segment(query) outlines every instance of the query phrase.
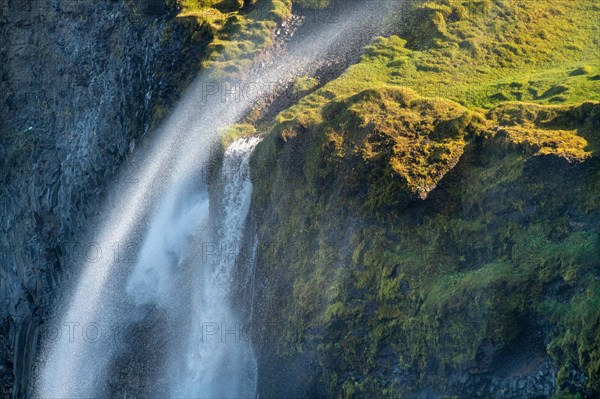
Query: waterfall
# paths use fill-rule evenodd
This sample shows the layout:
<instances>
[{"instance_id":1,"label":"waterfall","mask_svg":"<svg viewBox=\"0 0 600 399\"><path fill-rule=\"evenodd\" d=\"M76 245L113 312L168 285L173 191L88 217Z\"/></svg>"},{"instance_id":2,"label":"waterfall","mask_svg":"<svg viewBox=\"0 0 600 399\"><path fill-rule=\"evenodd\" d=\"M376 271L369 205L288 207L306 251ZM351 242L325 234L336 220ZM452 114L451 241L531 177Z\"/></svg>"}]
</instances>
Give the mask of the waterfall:
<instances>
[{"instance_id":1,"label":"waterfall","mask_svg":"<svg viewBox=\"0 0 600 399\"><path fill-rule=\"evenodd\" d=\"M34 396L48 398L122 397L132 392L135 396L184 397L254 397L256 366L253 354L233 309L229 308L227 291L250 201L251 185L248 176L248 157L259 139L253 138L234 142L226 151L222 167L223 179L222 211L217 219L212 214L207 182L202 178L222 128L240 121L255 103L292 82L294 78L327 63L327 54L351 51L351 39L373 29L373 20L365 16L383 10L353 2L342 19L313 30L266 67L257 69L241 87L230 82L213 82L200 75L184 96L171 115L155 133L151 145L135 153L130 166L112 188L110 199L101 211L102 221L98 226L90 226L89 238L81 239L90 253L74 262L79 273L67 301L54 310L53 318L45 326L35 379Z\"/></svg>"},{"instance_id":2,"label":"waterfall","mask_svg":"<svg viewBox=\"0 0 600 399\"><path fill-rule=\"evenodd\" d=\"M228 297L232 270L236 261L246 261L239 258L243 230L250 204L252 186L249 176L249 160L252 150L260 140L255 137L240 139L229 146L225 154L221 175L223 183L222 203L218 228L212 235L216 240L209 242L202 242L200 249L200 257L194 261L210 265L210 274L204 281L203 289L198 291L193 303L191 322L192 329L186 341L184 362L168 369L175 371L170 392L173 397L210 397L227 398L252 397L255 391L256 375L256 364L246 331L229 306Z\"/></svg>"}]
</instances>

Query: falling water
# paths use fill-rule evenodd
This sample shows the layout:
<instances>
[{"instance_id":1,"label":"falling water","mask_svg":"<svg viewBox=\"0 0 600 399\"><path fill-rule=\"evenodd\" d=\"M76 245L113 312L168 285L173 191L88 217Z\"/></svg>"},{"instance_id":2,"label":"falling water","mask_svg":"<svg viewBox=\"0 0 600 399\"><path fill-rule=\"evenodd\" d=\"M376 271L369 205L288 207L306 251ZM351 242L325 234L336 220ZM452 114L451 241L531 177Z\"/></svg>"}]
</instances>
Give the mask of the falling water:
<instances>
[{"instance_id":1,"label":"falling water","mask_svg":"<svg viewBox=\"0 0 600 399\"><path fill-rule=\"evenodd\" d=\"M256 374L256 364L246 332L228 304L228 288L231 283L231 273L234 265L240 255L239 251L243 229L250 204L252 186L249 176L249 160L251 152L260 140L255 137L245 139L239 139L230 146L225 153L221 176L224 183L219 227L212 235L214 241L200 243L197 261L209 265L210 273L204 280L203 289L196 291L191 312L192 329L189 333L183 349L184 357L180 356L167 363L172 374L170 394L175 397L196 397L200 391L203 397L252 397L255 390Z\"/></svg>"},{"instance_id":2,"label":"falling water","mask_svg":"<svg viewBox=\"0 0 600 399\"><path fill-rule=\"evenodd\" d=\"M251 194L251 184L248 178L248 158L258 138L236 141L227 149L222 167L222 197L220 206L211 202L203 172L222 128L239 121L255 102L308 69L324 62L331 51L346 52L350 38L372 27L373 20L365 17L380 9L371 7L367 10L355 2L356 9L347 8L344 18L316 29L268 67L254 73L252 90L245 90L242 96L223 96L224 81L215 94L213 83L200 76L158 132L148 149L137 152L126 175L138 170L133 179L122 179L113 188L111 199L102 211L103 222L93 228L92 241L98 256L81 263L81 273L68 301L55 311L52 333L45 336L36 379L35 396L48 398L115 397L122 386L134 387L142 396L199 397L254 397L256 366L252 351L236 319L235 310L229 307L227 290L241 237ZM221 207L217 217L212 211Z\"/></svg>"}]
</instances>

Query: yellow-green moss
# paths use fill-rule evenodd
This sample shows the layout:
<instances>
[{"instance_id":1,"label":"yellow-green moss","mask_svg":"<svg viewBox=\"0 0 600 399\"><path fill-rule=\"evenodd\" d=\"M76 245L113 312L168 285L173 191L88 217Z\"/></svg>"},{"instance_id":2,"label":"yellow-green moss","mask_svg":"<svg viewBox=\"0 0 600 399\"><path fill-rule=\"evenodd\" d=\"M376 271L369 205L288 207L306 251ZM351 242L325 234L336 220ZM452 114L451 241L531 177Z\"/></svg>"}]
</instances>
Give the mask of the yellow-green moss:
<instances>
[{"instance_id":1,"label":"yellow-green moss","mask_svg":"<svg viewBox=\"0 0 600 399\"><path fill-rule=\"evenodd\" d=\"M591 388L597 383L593 373L597 365L594 348L600 341L589 334L594 330L595 305L575 298L566 310L542 306L548 285L559 279L570 286L591 283L587 291L596 296L599 290L593 284L599 264L600 237L593 224L580 232L571 231L569 218L560 217L565 206L581 210L586 198L599 196L589 182L595 176L583 174L577 182L566 172L541 176L539 183L523 170L534 157L513 147L498 147L494 136L485 136L482 154L486 162L464 166L453 184L448 186L450 202L439 212L426 211L427 205L413 207L410 212L387 211L375 226L363 221L361 227L353 227L360 211L353 199L338 191L348 177L340 173L322 177L314 191L307 174L297 171L321 158L312 156L311 146L327 146L327 140L315 141L309 131L301 131L285 140L274 135L267 136L268 142L260 145L252 161L253 169L268 167L270 178L255 180L256 198L261 198L266 226L264 232L269 240L261 244L265 254L261 261L270 274L279 276L294 286L289 300L278 298L280 306L272 317L284 320L285 331L273 330L281 355L308 352L317 342L325 371L332 363L339 367L349 367L368 379L359 381L339 380L330 387L333 393L382 395L384 387L378 386L371 371L387 366L377 357L384 346L391 347L401 368L434 380L450 368L472 367L484 345L510 345L524 329L522 318L553 317L565 332L571 330L574 337L558 335L554 344L557 362L575 362L585 368ZM340 116L349 127L340 140L352 140L355 126L349 116ZM290 164L290 158L300 147L303 155ZM325 337L312 336L309 331L327 330ZM424 213L418 223L412 217Z\"/></svg>"},{"instance_id":2,"label":"yellow-green moss","mask_svg":"<svg viewBox=\"0 0 600 399\"><path fill-rule=\"evenodd\" d=\"M236 125L231 125L222 131L220 135L223 148L227 148L230 144L238 139L256 134L256 128L249 124L234 124Z\"/></svg>"},{"instance_id":3,"label":"yellow-green moss","mask_svg":"<svg viewBox=\"0 0 600 399\"><path fill-rule=\"evenodd\" d=\"M506 137L507 142L518 145L536 155L557 155L573 161L583 161L598 152L599 140L595 132L598 127L600 114L600 103L589 102L580 106L570 107L558 107L519 103L506 103L490 111L488 116L498 128L497 133ZM581 112L588 112L588 116L583 119L577 115Z\"/></svg>"}]
</instances>

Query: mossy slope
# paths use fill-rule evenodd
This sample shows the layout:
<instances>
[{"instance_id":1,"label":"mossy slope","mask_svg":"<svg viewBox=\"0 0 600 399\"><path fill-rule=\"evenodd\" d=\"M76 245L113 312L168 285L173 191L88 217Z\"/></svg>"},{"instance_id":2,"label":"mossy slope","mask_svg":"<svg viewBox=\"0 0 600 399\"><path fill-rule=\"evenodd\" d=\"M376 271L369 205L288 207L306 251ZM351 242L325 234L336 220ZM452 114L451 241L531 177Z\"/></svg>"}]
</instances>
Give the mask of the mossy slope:
<instances>
[{"instance_id":1,"label":"mossy slope","mask_svg":"<svg viewBox=\"0 0 600 399\"><path fill-rule=\"evenodd\" d=\"M413 101L429 110L437 119L387 130L392 122L383 118L379 124L372 119L389 96L411 96L407 91L363 92L355 102L334 104L336 119L306 128L279 126L256 151L252 165L255 185L254 206L259 215L262 275L276 281L263 299L278 304L270 308L269 336L283 358L315 352L322 371L319 382L328 386L330 395L399 394L407 386L447 386L447 393L476 394L468 387L448 380L449 376L463 374L498 379L494 371L503 352L510 352L529 334L537 335L529 357L542 358L551 355L558 370L559 389L590 394L598 390L596 349L600 343L594 329L600 315L594 306L600 295L598 289L600 249L599 176L597 152L598 102L563 108L530 106L529 113L544 115L513 126L522 115L524 104L508 104L489 113L487 118L465 111L460 105L443 102L445 113L436 108L441 103L414 95ZM409 121L413 109L405 103L397 123ZM512 374L496 383L510 385L510 378L534 378L526 374ZM368 104L366 113L355 112Z\"/></svg>"},{"instance_id":2,"label":"mossy slope","mask_svg":"<svg viewBox=\"0 0 600 399\"><path fill-rule=\"evenodd\" d=\"M266 346L257 345L271 363L259 363L259 373L290 373L301 364L312 369L303 394L317 392L333 397L395 397L406 395L481 397L593 397L600 392L599 368L600 232L599 100L596 19L600 10L594 2L449 1L436 2L410 1L410 28L373 42L357 65L281 114L252 157L253 209L259 237L258 282L255 309L267 309L253 317L264 326ZM267 397L280 393L278 385L259 382L259 392Z\"/></svg>"}]
</instances>

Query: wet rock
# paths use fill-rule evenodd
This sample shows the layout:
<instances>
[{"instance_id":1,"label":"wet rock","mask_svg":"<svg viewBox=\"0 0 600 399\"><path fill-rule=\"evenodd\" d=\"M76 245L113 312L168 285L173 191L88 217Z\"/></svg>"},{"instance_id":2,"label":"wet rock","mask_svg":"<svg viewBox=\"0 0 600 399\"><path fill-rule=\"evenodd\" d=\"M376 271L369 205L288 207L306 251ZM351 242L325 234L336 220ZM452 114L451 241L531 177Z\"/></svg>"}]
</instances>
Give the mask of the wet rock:
<instances>
[{"instance_id":1,"label":"wet rock","mask_svg":"<svg viewBox=\"0 0 600 399\"><path fill-rule=\"evenodd\" d=\"M176 98L178 81L193 72L203 48L190 41L191 33L184 25L175 23L163 0L145 0L140 4L144 15L138 15L128 2L83 0L75 2L9 1L7 10L0 4L0 59L0 216L0 357L3 361L0 382L0 397L29 397L33 359L38 348L39 324L45 318L52 303L59 299L69 280L69 271L81 260L72 250L72 242L83 244L84 227L90 225L90 217L96 213L107 189L135 142L150 129L154 109L158 102Z\"/></svg>"}]
</instances>

